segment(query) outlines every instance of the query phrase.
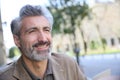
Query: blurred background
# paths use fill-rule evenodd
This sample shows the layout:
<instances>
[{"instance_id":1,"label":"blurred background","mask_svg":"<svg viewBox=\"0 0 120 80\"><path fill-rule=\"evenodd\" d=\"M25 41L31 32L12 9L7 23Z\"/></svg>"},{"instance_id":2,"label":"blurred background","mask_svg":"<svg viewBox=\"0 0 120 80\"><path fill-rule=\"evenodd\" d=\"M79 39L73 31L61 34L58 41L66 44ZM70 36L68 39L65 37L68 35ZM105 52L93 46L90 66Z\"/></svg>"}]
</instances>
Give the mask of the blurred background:
<instances>
[{"instance_id":1,"label":"blurred background","mask_svg":"<svg viewBox=\"0 0 120 80\"><path fill-rule=\"evenodd\" d=\"M26 4L39 5L45 6L50 10L53 15L54 19L53 32L52 31L53 41L53 52L57 52L66 54L72 57L77 60L78 64L82 67L84 72L85 72L86 76L92 78L99 73L105 70L110 69L113 76L115 75L120 76L120 8L119 10L120 4L120 0L41 0L43 1L37 0L1 0L0 2L1 6L0 9L1 13L0 22L0 66L18 59L20 55L20 51L18 49L15 45L13 39L10 28L10 24L11 20L17 16L18 16L19 9L24 5Z\"/></svg>"}]
</instances>

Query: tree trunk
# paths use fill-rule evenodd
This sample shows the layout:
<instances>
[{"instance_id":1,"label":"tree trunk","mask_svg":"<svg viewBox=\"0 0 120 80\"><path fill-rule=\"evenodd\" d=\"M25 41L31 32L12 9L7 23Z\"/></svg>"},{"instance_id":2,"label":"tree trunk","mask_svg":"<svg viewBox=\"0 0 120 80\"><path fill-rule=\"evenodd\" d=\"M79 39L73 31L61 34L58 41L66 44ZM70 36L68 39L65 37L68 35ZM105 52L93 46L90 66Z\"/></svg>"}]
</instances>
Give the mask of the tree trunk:
<instances>
[{"instance_id":1,"label":"tree trunk","mask_svg":"<svg viewBox=\"0 0 120 80\"><path fill-rule=\"evenodd\" d=\"M87 50L88 46L87 48L87 43L84 39L84 34L80 26L78 27L81 34L82 39L81 39L83 43L84 51L84 55L88 54L87 53Z\"/></svg>"},{"instance_id":2,"label":"tree trunk","mask_svg":"<svg viewBox=\"0 0 120 80\"><path fill-rule=\"evenodd\" d=\"M1 6L0 8L0 66L6 63L6 57L4 45L3 40L4 42L3 37L3 32L2 28L1 15ZM1 2L0 1L0 3L1 3Z\"/></svg>"}]
</instances>

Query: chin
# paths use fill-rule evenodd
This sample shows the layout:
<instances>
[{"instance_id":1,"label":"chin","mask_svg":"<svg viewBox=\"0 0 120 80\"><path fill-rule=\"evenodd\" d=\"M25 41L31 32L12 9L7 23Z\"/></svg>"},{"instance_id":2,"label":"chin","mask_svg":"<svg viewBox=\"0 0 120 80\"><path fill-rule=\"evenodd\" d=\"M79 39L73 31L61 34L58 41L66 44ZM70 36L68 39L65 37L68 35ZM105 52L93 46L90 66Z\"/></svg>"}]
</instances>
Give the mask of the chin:
<instances>
[{"instance_id":1,"label":"chin","mask_svg":"<svg viewBox=\"0 0 120 80\"><path fill-rule=\"evenodd\" d=\"M33 60L37 61L41 61L45 60L49 58L50 55L51 57L51 51L49 50L50 51L47 50L45 51L44 51L37 53L32 53L31 58Z\"/></svg>"}]
</instances>

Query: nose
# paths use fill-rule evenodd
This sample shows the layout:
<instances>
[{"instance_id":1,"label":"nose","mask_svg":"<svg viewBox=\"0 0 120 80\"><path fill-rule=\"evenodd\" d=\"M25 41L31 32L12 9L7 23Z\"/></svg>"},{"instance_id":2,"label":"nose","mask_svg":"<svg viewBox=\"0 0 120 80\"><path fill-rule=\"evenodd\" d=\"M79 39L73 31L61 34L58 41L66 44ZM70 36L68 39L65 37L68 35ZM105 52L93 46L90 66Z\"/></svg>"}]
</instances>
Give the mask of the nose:
<instances>
[{"instance_id":1,"label":"nose","mask_svg":"<svg viewBox=\"0 0 120 80\"><path fill-rule=\"evenodd\" d=\"M46 41L47 40L46 35L43 31L40 31L38 35L38 41Z\"/></svg>"}]
</instances>

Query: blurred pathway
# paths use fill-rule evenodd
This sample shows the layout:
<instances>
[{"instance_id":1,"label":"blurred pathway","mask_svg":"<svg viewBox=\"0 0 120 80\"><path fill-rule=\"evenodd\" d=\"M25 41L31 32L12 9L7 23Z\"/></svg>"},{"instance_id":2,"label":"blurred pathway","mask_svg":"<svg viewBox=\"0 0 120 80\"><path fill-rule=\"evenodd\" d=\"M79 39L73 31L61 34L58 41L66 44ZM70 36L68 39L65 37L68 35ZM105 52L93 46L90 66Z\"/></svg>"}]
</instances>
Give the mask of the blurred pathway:
<instances>
[{"instance_id":1,"label":"blurred pathway","mask_svg":"<svg viewBox=\"0 0 120 80\"><path fill-rule=\"evenodd\" d=\"M88 56L80 57L80 63L83 68L86 75L87 76L91 78L97 74L107 69L111 69L112 75L119 75L120 77L120 53L116 54L111 54L107 55L109 54L103 55L98 55Z\"/></svg>"}]
</instances>

